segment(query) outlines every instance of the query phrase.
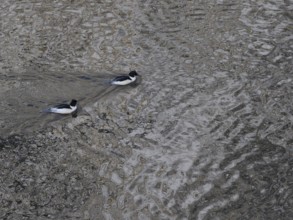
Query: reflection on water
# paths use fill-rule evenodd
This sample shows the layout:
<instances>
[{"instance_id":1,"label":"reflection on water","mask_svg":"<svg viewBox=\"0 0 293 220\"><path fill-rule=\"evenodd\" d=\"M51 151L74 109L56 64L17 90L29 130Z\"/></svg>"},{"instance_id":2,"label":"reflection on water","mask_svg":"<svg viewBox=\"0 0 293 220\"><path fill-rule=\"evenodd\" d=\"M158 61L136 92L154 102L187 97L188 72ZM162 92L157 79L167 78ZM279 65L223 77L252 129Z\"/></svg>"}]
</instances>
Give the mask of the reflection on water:
<instances>
[{"instance_id":1,"label":"reflection on water","mask_svg":"<svg viewBox=\"0 0 293 220\"><path fill-rule=\"evenodd\" d=\"M292 189L290 177L292 172L292 67L292 21L290 1L187 1L87 1L23 2L6 0L1 7L1 25L0 80L1 109L0 124L2 137L0 141L2 172L1 185L2 206L1 217L8 219L24 218L97 219L236 219L240 218L275 219L289 219L292 214ZM77 118L40 114L40 110L54 103L67 102L73 98L79 100L80 110ZM135 86L119 87L108 86L104 82L117 74L126 73L135 68L142 77L141 83Z\"/></svg>"}]
</instances>

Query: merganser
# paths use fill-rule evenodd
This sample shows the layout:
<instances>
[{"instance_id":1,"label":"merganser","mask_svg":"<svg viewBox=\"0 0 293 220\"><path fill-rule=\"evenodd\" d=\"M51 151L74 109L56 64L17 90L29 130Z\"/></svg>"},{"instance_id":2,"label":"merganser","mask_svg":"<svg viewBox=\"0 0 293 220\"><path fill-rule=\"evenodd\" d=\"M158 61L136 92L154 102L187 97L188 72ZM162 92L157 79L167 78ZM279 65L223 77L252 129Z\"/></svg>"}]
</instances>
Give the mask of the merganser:
<instances>
[{"instance_id":1,"label":"merganser","mask_svg":"<svg viewBox=\"0 0 293 220\"><path fill-rule=\"evenodd\" d=\"M75 99L71 99L73 100L69 103L71 104L59 104L55 106L51 107L48 108L43 111L44 112L52 113L63 114L70 114L76 111L77 107L77 101Z\"/></svg>"},{"instance_id":2,"label":"merganser","mask_svg":"<svg viewBox=\"0 0 293 220\"><path fill-rule=\"evenodd\" d=\"M118 76L115 78L111 80L111 84L114 85L127 85L135 81L138 75L136 71L131 71L128 75Z\"/></svg>"}]
</instances>

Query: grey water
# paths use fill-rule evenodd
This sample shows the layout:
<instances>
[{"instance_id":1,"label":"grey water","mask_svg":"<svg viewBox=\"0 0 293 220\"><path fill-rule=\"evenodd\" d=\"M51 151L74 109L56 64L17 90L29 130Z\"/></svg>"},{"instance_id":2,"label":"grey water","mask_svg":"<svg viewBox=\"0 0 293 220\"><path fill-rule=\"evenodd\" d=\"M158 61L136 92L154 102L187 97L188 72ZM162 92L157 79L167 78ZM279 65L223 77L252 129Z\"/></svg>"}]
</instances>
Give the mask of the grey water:
<instances>
[{"instance_id":1,"label":"grey water","mask_svg":"<svg viewBox=\"0 0 293 220\"><path fill-rule=\"evenodd\" d=\"M2 0L0 7L0 210L0 219L140 219L216 219L293 219L293 161L292 157L293 107L292 59L293 55L293 0L258 1L250 0L160 0L98 0L80 1ZM79 101L79 109L77 117L41 113L42 109L58 103L67 103L74 98ZM106 81L119 74L125 74L134 69L141 75L138 84L122 87L107 86Z\"/></svg>"}]
</instances>

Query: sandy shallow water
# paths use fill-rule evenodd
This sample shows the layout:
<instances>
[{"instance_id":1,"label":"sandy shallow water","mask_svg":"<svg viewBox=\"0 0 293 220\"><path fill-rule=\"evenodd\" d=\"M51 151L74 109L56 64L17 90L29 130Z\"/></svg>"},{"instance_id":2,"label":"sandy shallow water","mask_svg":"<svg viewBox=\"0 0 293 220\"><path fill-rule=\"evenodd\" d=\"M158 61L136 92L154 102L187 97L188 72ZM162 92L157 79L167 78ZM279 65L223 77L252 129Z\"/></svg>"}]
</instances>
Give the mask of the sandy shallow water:
<instances>
[{"instance_id":1,"label":"sandy shallow water","mask_svg":"<svg viewBox=\"0 0 293 220\"><path fill-rule=\"evenodd\" d=\"M8 219L167 219L293 219L293 192L292 125L293 121L292 46L292 1L250 1L202 0L186 1L139 1L122 0L88 1L26 1L4 0L0 7L0 152L0 219ZM43 114L41 110L55 103L68 102L73 98L79 101L78 117ZM140 75L139 83L131 86L121 87L108 86L105 82L118 74L126 74L131 70L136 70Z\"/></svg>"}]
</instances>

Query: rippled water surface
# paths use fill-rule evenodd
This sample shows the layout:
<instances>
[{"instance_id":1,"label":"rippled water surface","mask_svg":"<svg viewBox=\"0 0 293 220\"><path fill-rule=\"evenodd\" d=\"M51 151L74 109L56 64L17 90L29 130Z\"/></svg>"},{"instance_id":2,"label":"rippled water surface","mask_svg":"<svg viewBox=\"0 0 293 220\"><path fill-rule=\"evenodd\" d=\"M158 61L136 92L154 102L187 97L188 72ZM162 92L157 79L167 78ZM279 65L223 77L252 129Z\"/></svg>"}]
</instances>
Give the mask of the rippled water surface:
<instances>
[{"instance_id":1,"label":"rippled water surface","mask_svg":"<svg viewBox=\"0 0 293 220\"><path fill-rule=\"evenodd\" d=\"M3 0L0 7L0 95L1 99L0 130L0 173L0 219L199 219L293 219L293 161L292 157L293 107L292 59L293 53L293 4L292 0L262 1L239 0L179 1L172 0L154 1L107 0L73 1L25 1ZM69 102L73 97L79 101L78 117L42 114L41 110L55 103ZM116 75L125 74L134 69L140 74L139 83L119 88L104 83Z\"/></svg>"}]
</instances>

